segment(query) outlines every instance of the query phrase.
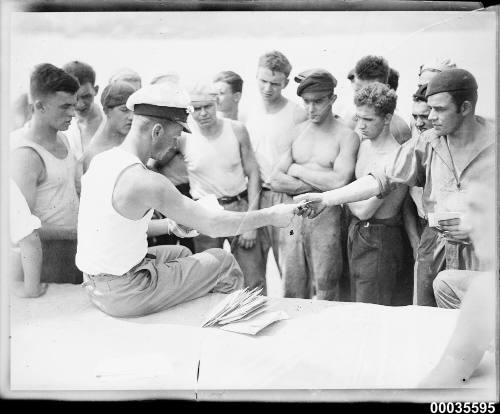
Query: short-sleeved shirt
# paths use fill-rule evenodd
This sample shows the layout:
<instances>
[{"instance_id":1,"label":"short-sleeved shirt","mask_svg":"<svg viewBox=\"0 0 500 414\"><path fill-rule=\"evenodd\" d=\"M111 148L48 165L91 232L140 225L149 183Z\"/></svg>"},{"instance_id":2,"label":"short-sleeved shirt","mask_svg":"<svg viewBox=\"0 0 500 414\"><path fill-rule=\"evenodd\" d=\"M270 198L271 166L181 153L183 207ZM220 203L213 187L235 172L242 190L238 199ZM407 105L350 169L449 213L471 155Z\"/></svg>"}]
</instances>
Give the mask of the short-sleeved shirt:
<instances>
[{"instance_id":1,"label":"short-sleeved shirt","mask_svg":"<svg viewBox=\"0 0 500 414\"><path fill-rule=\"evenodd\" d=\"M10 235L12 244L18 244L23 239L29 235L35 230L41 227L41 222L39 218L31 214L31 212L25 198L16 183L10 178Z\"/></svg>"},{"instance_id":2,"label":"short-sleeved shirt","mask_svg":"<svg viewBox=\"0 0 500 414\"><path fill-rule=\"evenodd\" d=\"M482 125L487 138L473 150L469 152L468 160L464 169L458 174L454 166L453 160L449 149L447 136L438 136L434 129L427 130L417 139L410 140L401 146L395 159L394 164L386 167L385 172L374 172L370 174L379 182L380 198L389 193L394 185L400 183L410 186L424 187L422 199L424 209L427 214L438 212L463 210L464 197L469 189L477 183L489 178L495 174L495 148L493 127L482 118L476 117L477 121Z\"/></svg>"}]
</instances>

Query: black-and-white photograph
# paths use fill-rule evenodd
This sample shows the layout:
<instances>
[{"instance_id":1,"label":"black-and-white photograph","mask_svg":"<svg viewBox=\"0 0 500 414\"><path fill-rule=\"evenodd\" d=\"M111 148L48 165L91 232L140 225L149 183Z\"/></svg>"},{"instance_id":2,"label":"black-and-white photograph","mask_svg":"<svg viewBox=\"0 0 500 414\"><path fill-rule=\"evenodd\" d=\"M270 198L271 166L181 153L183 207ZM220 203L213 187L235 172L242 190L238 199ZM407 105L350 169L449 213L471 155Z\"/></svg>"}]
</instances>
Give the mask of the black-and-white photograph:
<instances>
[{"instance_id":1,"label":"black-and-white photograph","mask_svg":"<svg viewBox=\"0 0 500 414\"><path fill-rule=\"evenodd\" d=\"M284 7L271 10L114 10L42 11L2 6L2 229L2 332L2 398L10 399L89 400L142 400L308 402L425 402L428 412L494 412L498 397L498 261L497 182L498 8L450 7L446 10L288 10Z\"/></svg>"}]
</instances>

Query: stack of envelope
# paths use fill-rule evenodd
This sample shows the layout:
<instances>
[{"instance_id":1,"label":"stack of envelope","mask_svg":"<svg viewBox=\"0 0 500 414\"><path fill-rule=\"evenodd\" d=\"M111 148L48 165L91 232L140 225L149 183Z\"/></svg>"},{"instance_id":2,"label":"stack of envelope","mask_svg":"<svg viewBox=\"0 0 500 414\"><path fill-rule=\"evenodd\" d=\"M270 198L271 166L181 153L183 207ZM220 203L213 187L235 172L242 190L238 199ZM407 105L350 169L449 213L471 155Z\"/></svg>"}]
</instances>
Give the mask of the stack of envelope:
<instances>
[{"instance_id":1,"label":"stack of envelope","mask_svg":"<svg viewBox=\"0 0 500 414\"><path fill-rule=\"evenodd\" d=\"M255 334L268 325L278 320L287 319L288 315L282 311L266 312L266 297L260 295L262 288L256 288L252 290L245 288L231 293L212 309L201 327L209 327L213 326L220 327L225 330L241 333Z\"/></svg>"}]
</instances>

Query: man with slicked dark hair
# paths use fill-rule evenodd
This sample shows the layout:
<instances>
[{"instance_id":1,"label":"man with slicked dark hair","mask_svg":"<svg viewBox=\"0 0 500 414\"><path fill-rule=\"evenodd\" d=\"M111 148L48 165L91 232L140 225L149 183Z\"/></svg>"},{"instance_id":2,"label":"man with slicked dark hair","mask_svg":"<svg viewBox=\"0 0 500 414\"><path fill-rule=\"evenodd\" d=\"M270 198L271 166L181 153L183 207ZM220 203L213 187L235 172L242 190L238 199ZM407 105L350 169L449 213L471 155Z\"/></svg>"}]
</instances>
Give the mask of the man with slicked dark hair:
<instances>
[{"instance_id":1,"label":"man with slicked dark hair","mask_svg":"<svg viewBox=\"0 0 500 414\"><path fill-rule=\"evenodd\" d=\"M78 80L63 70L45 62L37 66L32 73L30 81L30 97L33 104L33 118L21 128L11 134L12 152L12 176L25 198L32 213L41 220L42 225L38 232L42 242L43 258L41 282L82 283L82 275L75 266L77 217L79 205L76 182L78 178L76 160L63 133L68 127L75 113L76 95L79 85Z\"/></svg>"}]
</instances>

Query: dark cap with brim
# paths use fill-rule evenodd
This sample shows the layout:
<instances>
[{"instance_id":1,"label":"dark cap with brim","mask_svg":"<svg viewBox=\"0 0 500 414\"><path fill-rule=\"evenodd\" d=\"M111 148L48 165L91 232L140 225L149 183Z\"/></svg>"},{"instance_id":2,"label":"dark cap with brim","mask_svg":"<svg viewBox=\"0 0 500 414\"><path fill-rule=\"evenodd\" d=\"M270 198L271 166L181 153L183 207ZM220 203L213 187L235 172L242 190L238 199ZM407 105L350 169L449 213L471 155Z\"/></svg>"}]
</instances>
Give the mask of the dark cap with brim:
<instances>
[{"instance_id":1,"label":"dark cap with brim","mask_svg":"<svg viewBox=\"0 0 500 414\"><path fill-rule=\"evenodd\" d=\"M138 115L155 117L169 120L175 122L179 124L183 127L183 132L192 133L187 124L188 111L183 108L160 106L148 104L135 104L134 109L134 113Z\"/></svg>"},{"instance_id":2,"label":"dark cap with brim","mask_svg":"<svg viewBox=\"0 0 500 414\"><path fill-rule=\"evenodd\" d=\"M300 96L305 92L328 92L332 93L337 84L337 81L333 75L327 71L323 69L312 69L299 73L294 79L299 85L297 89L297 95Z\"/></svg>"},{"instance_id":3,"label":"dark cap with brim","mask_svg":"<svg viewBox=\"0 0 500 414\"><path fill-rule=\"evenodd\" d=\"M439 73L432 78L427 86L426 98L438 93L447 92L477 90L478 86L474 76L466 70L462 69L450 69Z\"/></svg>"}]
</instances>

